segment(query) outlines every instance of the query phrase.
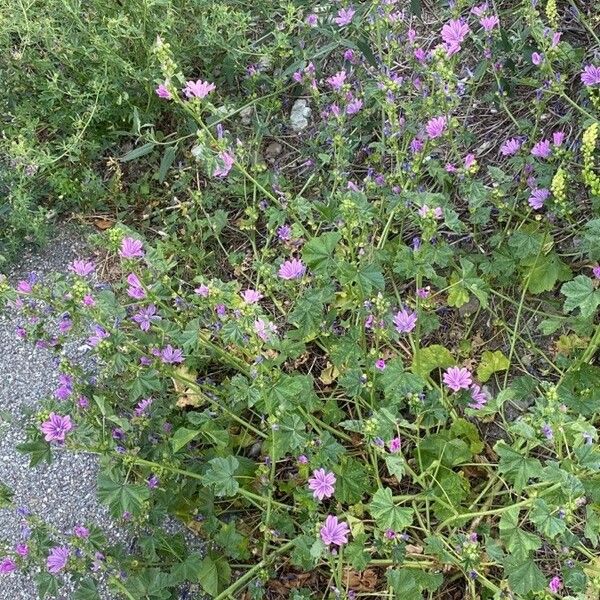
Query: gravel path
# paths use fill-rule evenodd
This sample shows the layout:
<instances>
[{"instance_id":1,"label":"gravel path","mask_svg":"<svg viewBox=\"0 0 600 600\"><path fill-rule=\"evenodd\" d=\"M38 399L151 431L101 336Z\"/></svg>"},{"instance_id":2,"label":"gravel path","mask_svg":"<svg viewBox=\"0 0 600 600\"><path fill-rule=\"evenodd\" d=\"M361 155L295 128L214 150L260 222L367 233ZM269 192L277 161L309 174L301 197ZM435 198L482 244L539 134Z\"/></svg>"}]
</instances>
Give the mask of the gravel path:
<instances>
[{"instance_id":1,"label":"gravel path","mask_svg":"<svg viewBox=\"0 0 600 600\"><path fill-rule=\"evenodd\" d=\"M49 352L22 341L15 335L15 324L10 315L0 315L0 480L14 491L15 507L25 507L42 519L67 533L77 524L98 524L112 540L123 539L125 535L110 518L105 507L100 505L96 499L95 485L97 469L95 457L91 455L59 452L51 465L43 464L31 470L28 466L28 458L15 451L15 446L25 440L20 426L23 410L34 408L40 400L52 393L57 386L57 369ZM39 253L25 253L20 263L8 276L12 280L34 271L40 275L54 271L65 271L68 263L77 257L86 255L82 236L70 228L65 228L45 250ZM38 598L35 584L30 577L17 573L0 576L0 600L33 600ZM0 509L0 535L13 543L20 540L20 519L14 509ZM58 598L62 600L71 597L67 587ZM108 600L115 596L105 595Z\"/></svg>"}]
</instances>

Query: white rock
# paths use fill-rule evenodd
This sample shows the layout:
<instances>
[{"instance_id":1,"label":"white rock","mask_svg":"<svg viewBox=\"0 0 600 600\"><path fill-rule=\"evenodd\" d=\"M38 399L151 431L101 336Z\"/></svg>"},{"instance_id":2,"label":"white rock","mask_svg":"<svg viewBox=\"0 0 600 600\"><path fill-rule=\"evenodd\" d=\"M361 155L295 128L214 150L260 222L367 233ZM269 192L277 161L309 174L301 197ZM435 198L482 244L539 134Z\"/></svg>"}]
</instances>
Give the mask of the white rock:
<instances>
[{"instance_id":1,"label":"white rock","mask_svg":"<svg viewBox=\"0 0 600 600\"><path fill-rule=\"evenodd\" d=\"M309 125L308 120L312 112L310 107L308 105L308 101L304 99L297 99L292 107L290 117L290 121L292 129L297 132L301 131Z\"/></svg>"}]
</instances>

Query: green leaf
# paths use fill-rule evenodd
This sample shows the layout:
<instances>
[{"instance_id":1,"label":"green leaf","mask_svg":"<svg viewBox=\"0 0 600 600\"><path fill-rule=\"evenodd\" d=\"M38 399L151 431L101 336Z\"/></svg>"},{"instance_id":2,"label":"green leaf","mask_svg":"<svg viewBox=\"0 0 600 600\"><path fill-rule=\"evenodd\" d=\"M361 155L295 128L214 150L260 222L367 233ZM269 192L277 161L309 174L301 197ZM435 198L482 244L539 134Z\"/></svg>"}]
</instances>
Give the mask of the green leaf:
<instances>
[{"instance_id":1,"label":"green leaf","mask_svg":"<svg viewBox=\"0 0 600 600\"><path fill-rule=\"evenodd\" d=\"M133 149L120 158L121 162L125 162L133 160L141 157L150 153L154 149L155 145L153 142L149 142L139 147L134 149Z\"/></svg>"},{"instance_id":2,"label":"green leaf","mask_svg":"<svg viewBox=\"0 0 600 600\"><path fill-rule=\"evenodd\" d=\"M553 515L553 512L548 505L543 499L537 499L534 504L529 516L531 521L535 524L538 531L551 539L553 539L566 531L566 524L564 520Z\"/></svg>"},{"instance_id":3,"label":"green leaf","mask_svg":"<svg viewBox=\"0 0 600 600\"><path fill-rule=\"evenodd\" d=\"M90 578L84 578L77 589L72 596L72 600L100 600L100 596L97 589L95 582Z\"/></svg>"},{"instance_id":4,"label":"green leaf","mask_svg":"<svg viewBox=\"0 0 600 600\"><path fill-rule=\"evenodd\" d=\"M540 591L546 587L546 580L542 572L532 559L524 559L517 557L511 557L505 565L505 569L508 574L508 580L511 590L516 594L520 596L524 596L532 592Z\"/></svg>"},{"instance_id":5,"label":"green leaf","mask_svg":"<svg viewBox=\"0 0 600 600\"><path fill-rule=\"evenodd\" d=\"M36 578L37 588L38 592L39 600L44 600L48 596L55 596L59 589L58 579L52 575L48 573L40 573Z\"/></svg>"},{"instance_id":6,"label":"green leaf","mask_svg":"<svg viewBox=\"0 0 600 600\"><path fill-rule=\"evenodd\" d=\"M434 369L444 369L449 367L455 365L455 360L451 352L443 346L437 344L433 344L425 348L420 349L417 355L413 358L412 371L424 378L428 376ZM416 360L418 357L418 366Z\"/></svg>"},{"instance_id":7,"label":"green leaf","mask_svg":"<svg viewBox=\"0 0 600 600\"><path fill-rule=\"evenodd\" d=\"M198 553L190 553L183 562L178 563L173 566L171 570L171 574L174 580L178 582L191 581L198 581L198 574L201 570L202 558Z\"/></svg>"},{"instance_id":8,"label":"green leaf","mask_svg":"<svg viewBox=\"0 0 600 600\"><path fill-rule=\"evenodd\" d=\"M367 534L361 533L354 538L344 549L344 558L351 563L352 568L359 572L364 570L368 565L371 559L370 555L366 550L368 539Z\"/></svg>"},{"instance_id":9,"label":"green leaf","mask_svg":"<svg viewBox=\"0 0 600 600\"><path fill-rule=\"evenodd\" d=\"M341 238L341 234L337 232L327 232L307 242L303 249L303 258L312 271L319 274L323 274L336 268L336 261L333 256L336 246Z\"/></svg>"},{"instance_id":10,"label":"green leaf","mask_svg":"<svg viewBox=\"0 0 600 600\"><path fill-rule=\"evenodd\" d=\"M212 597L215 597L219 591L219 582L218 571L216 562L209 556L207 556L202 560L198 574L198 580L204 591Z\"/></svg>"},{"instance_id":11,"label":"green leaf","mask_svg":"<svg viewBox=\"0 0 600 600\"><path fill-rule=\"evenodd\" d=\"M146 485L139 485L129 484L122 482L117 482L105 475L101 474L98 478L98 496L101 502L109 506L111 514L115 517L121 517L125 511L138 516L142 511L143 503L149 498L150 493Z\"/></svg>"},{"instance_id":12,"label":"green leaf","mask_svg":"<svg viewBox=\"0 0 600 600\"><path fill-rule=\"evenodd\" d=\"M40 440L18 444L15 448L20 452L29 455L30 459L29 467L33 467L43 461L44 461L50 464L52 460L52 454L50 444L40 439Z\"/></svg>"},{"instance_id":13,"label":"green leaf","mask_svg":"<svg viewBox=\"0 0 600 600\"><path fill-rule=\"evenodd\" d=\"M385 530L390 529L396 532L401 532L412 523L413 517L413 508L402 508L396 505L393 500L392 490L389 488L380 488L375 492L369 505L369 510L375 521L378 527Z\"/></svg>"},{"instance_id":14,"label":"green leaf","mask_svg":"<svg viewBox=\"0 0 600 600\"><path fill-rule=\"evenodd\" d=\"M158 174L157 173L158 180L161 184L165 179L166 175L169 169L173 163L176 155L176 147L169 144L166 148L160 163Z\"/></svg>"},{"instance_id":15,"label":"green leaf","mask_svg":"<svg viewBox=\"0 0 600 600\"><path fill-rule=\"evenodd\" d=\"M405 400L407 394L420 392L424 386L424 380L418 375L405 371L403 364L400 358L394 358L388 364L379 379L383 387L386 400L395 404Z\"/></svg>"},{"instance_id":16,"label":"green leaf","mask_svg":"<svg viewBox=\"0 0 600 600\"><path fill-rule=\"evenodd\" d=\"M600 290L595 289L592 279L583 275L579 275L571 281L564 284L561 288L561 293L567 297L564 303L564 310L569 313L577 308L581 309L581 315L585 318L589 317L593 314L600 303Z\"/></svg>"},{"instance_id":17,"label":"green leaf","mask_svg":"<svg viewBox=\"0 0 600 600\"><path fill-rule=\"evenodd\" d=\"M405 473L405 460L402 456L392 455L386 455L385 460L386 465L388 470L390 474L394 476L400 481Z\"/></svg>"},{"instance_id":18,"label":"green leaf","mask_svg":"<svg viewBox=\"0 0 600 600\"><path fill-rule=\"evenodd\" d=\"M498 350L493 352L489 351L484 351L482 355L481 361L477 369L477 373L478 379L482 382L487 382L494 372L504 371L509 368L510 364L508 358L500 351Z\"/></svg>"},{"instance_id":19,"label":"green leaf","mask_svg":"<svg viewBox=\"0 0 600 600\"><path fill-rule=\"evenodd\" d=\"M539 477L542 469L542 466L539 460L524 456L509 446L503 441L498 441L494 447L495 452L499 455L500 459L498 469L500 473L506 474L508 479L515 485L515 490L519 493L523 490L529 479Z\"/></svg>"},{"instance_id":20,"label":"green leaf","mask_svg":"<svg viewBox=\"0 0 600 600\"><path fill-rule=\"evenodd\" d=\"M370 492L371 488L371 480L368 469L361 462L351 458L343 458L340 465L336 465L333 470L337 478L335 489L335 498L342 503L353 504L361 501L362 497Z\"/></svg>"},{"instance_id":21,"label":"green leaf","mask_svg":"<svg viewBox=\"0 0 600 600\"><path fill-rule=\"evenodd\" d=\"M443 575L430 573L419 569L400 568L402 569L396 569L388 570L386 575L389 585L394 592L394 597L403 600L421 600L423 591L435 592L442 584L444 580Z\"/></svg>"},{"instance_id":22,"label":"green leaf","mask_svg":"<svg viewBox=\"0 0 600 600\"><path fill-rule=\"evenodd\" d=\"M509 552L517 557L524 559L533 551L538 550L541 546L541 539L536 535L519 528L519 517L520 509L517 507L511 507L508 511L503 514L499 523L499 532L500 538Z\"/></svg>"},{"instance_id":23,"label":"green leaf","mask_svg":"<svg viewBox=\"0 0 600 600\"><path fill-rule=\"evenodd\" d=\"M551 291L558 280L564 280L569 278L571 274L569 267L561 260L555 252L551 252L547 255L541 254L536 256L522 261L522 266L527 267L524 273L525 279L529 281L527 290L531 293L538 294L547 291Z\"/></svg>"},{"instance_id":24,"label":"green leaf","mask_svg":"<svg viewBox=\"0 0 600 600\"><path fill-rule=\"evenodd\" d=\"M192 440L200 434L200 430L195 430L189 429L185 427L179 427L175 432L171 439L171 443L174 453L176 453L189 443Z\"/></svg>"},{"instance_id":25,"label":"green leaf","mask_svg":"<svg viewBox=\"0 0 600 600\"><path fill-rule=\"evenodd\" d=\"M206 473L203 478L205 485L212 487L216 496L232 496L236 494L239 488L239 483L234 479L234 474L239 466L239 462L233 455L226 458L214 458L209 461L210 468Z\"/></svg>"}]
</instances>

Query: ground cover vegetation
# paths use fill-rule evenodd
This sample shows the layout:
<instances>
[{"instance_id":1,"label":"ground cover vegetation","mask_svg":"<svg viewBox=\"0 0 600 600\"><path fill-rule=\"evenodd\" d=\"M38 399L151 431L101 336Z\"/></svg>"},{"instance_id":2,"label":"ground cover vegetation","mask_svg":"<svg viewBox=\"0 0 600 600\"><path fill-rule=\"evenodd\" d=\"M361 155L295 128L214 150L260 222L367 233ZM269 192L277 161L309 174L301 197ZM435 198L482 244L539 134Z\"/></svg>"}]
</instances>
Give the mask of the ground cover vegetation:
<instances>
[{"instance_id":1,"label":"ground cover vegetation","mask_svg":"<svg viewBox=\"0 0 600 600\"><path fill-rule=\"evenodd\" d=\"M443 3L393 0L354 2L261 2L123 1L115 12L113 2L21 2L1 10L0 34L12 52L3 58L6 112L2 145L6 258L24 236L42 235L49 212L70 211L103 231L92 237L94 252L49 281L31 277L1 288L5 302L23 318L16 334L56 351L62 375L55 396L29 418L28 440L21 448L36 466L57 451L86 450L100 455L99 497L139 535L134 550L108 545L101 532L84 525L72 532L54 531L27 514L27 539L8 540L0 570L30 569L41 562L40 597L56 593L66 573L78 584L77 600L97 598L99 579L124 598L373 598L567 598L591 600L600 594L600 453L598 448L600 259L600 10L594 3L558 0ZM190 549L181 534L169 535L157 529L167 513L177 517L206 544L202 554ZM62 350L72 340L85 340L86 361L68 360Z\"/></svg>"}]
</instances>

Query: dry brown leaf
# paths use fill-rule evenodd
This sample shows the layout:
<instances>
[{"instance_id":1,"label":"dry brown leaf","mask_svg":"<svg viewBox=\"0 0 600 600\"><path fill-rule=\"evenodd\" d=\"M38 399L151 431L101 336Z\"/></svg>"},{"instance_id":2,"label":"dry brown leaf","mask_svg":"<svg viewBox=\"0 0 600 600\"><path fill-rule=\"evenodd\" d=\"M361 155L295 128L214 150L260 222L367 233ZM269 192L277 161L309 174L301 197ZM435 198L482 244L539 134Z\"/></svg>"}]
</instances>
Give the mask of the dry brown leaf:
<instances>
[{"instance_id":1,"label":"dry brown leaf","mask_svg":"<svg viewBox=\"0 0 600 600\"><path fill-rule=\"evenodd\" d=\"M104 218L96 218L94 219L93 220L93 225L97 228L101 230L105 230L113 226L115 222Z\"/></svg>"},{"instance_id":2,"label":"dry brown leaf","mask_svg":"<svg viewBox=\"0 0 600 600\"><path fill-rule=\"evenodd\" d=\"M182 408L189 406L198 407L203 403L203 398L186 383L175 378L172 378L175 390L178 397L176 404L177 407ZM178 376L194 382L197 377L197 373L195 371L191 371L185 366L181 366L174 370Z\"/></svg>"},{"instance_id":3,"label":"dry brown leaf","mask_svg":"<svg viewBox=\"0 0 600 600\"><path fill-rule=\"evenodd\" d=\"M361 572L357 572L347 567L344 569L343 580L346 586L356 591L366 592L367 591L373 591L377 585L378 579L378 573L373 569L367 569Z\"/></svg>"}]
</instances>

